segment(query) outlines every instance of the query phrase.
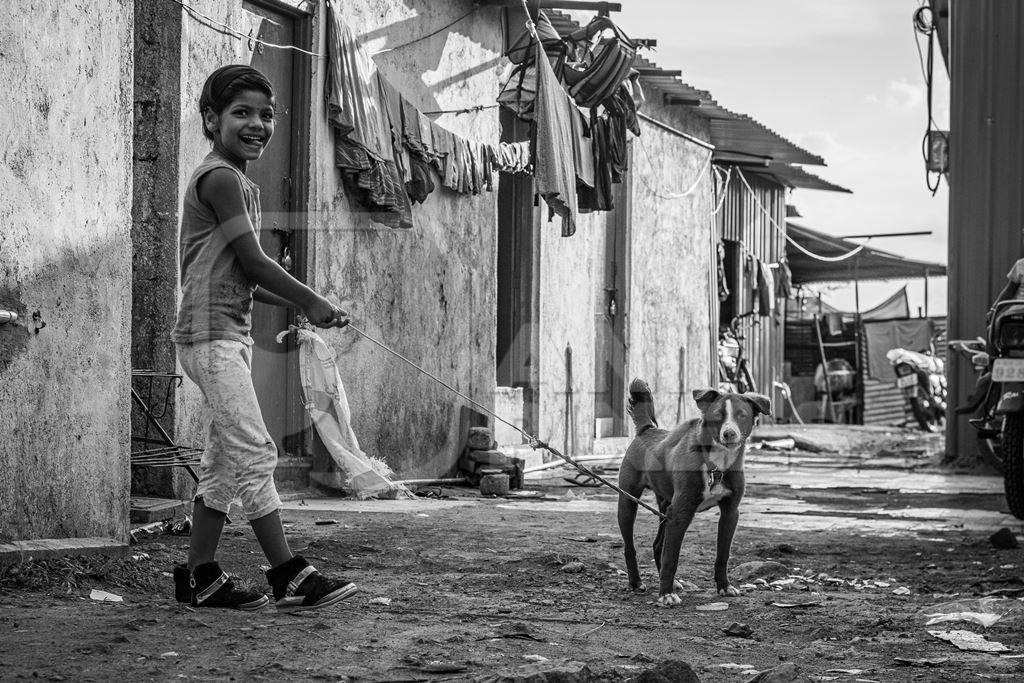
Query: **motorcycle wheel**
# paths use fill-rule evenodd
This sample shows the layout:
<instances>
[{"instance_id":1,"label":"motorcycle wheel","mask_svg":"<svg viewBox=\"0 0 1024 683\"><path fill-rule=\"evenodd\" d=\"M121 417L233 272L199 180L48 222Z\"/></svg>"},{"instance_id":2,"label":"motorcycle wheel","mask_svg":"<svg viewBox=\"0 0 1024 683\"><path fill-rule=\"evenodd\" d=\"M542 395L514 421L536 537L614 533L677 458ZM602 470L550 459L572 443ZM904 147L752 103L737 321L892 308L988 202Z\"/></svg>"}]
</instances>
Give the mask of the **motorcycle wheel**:
<instances>
[{"instance_id":1,"label":"motorcycle wheel","mask_svg":"<svg viewBox=\"0 0 1024 683\"><path fill-rule=\"evenodd\" d=\"M939 430L942 425L940 420L935 413L927 404L927 400L919 394L910 400L912 414L922 430L928 432L935 432Z\"/></svg>"},{"instance_id":2,"label":"motorcycle wheel","mask_svg":"<svg viewBox=\"0 0 1024 683\"><path fill-rule=\"evenodd\" d=\"M1004 487L1009 510L1013 516L1019 519L1024 519L1024 415L1020 414L1005 415L1001 436L998 447L1003 465Z\"/></svg>"}]
</instances>

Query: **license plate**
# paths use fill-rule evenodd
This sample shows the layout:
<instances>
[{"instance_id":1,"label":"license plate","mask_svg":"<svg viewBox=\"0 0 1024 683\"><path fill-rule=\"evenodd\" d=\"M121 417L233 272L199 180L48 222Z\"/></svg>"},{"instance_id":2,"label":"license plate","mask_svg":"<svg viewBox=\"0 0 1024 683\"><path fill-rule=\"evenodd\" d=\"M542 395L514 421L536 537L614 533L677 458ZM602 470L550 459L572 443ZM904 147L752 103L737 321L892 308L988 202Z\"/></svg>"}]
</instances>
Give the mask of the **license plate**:
<instances>
[{"instance_id":1,"label":"license plate","mask_svg":"<svg viewBox=\"0 0 1024 683\"><path fill-rule=\"evenodd\" d=\"M1024 359L1017 359L999 358L994 361L992 372L992 380L996 382L1024 382Z\"/></svg>"},{"instance_id":2,"label":"license plate","mask_svg":"<svg viewBox=\"0 0 1024 683\"><path fill-rule=\"evenodd\" d=\"M896 386L900 388L907 388L912 387L917 385L918 381L917 375L910 375L902 376L897 379Z\"/></svg>"}]
</instances>

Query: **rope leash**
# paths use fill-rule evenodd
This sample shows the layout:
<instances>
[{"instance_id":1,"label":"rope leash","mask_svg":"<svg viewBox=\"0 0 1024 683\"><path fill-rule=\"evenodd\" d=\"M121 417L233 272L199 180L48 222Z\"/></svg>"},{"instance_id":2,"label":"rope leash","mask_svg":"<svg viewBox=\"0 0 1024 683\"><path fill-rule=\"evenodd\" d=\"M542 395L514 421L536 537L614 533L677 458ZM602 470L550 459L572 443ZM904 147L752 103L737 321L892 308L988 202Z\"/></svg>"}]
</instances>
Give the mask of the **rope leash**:
<instances>
[{"instance_id":1,"label":"rope leash","mask_svg":"<svg viewBox=\"0 0 1024 683\"><path fill-rule=\"evenodd\" d=\"M375 345L396 357L495 419L519 432L527 441L533 449L542 448L571 465L584 474L602 483L638 505L643 507L664 520L667 516L655 508L624 491L620 487L594 472L589 468L573 460L556 449L549 444L538 439L521 428L496 414L491 410L418 365L400 353L392 349L385 344L374 338L350 322L346 326Z\"/></svg>"}]
</instances>

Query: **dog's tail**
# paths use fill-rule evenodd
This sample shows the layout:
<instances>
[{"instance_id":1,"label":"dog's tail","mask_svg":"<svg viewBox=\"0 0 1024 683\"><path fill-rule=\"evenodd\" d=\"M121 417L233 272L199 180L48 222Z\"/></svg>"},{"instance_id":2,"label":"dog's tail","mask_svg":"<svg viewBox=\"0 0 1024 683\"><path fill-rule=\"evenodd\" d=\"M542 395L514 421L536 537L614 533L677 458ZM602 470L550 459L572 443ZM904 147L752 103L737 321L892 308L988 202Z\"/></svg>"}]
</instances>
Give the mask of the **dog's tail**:
<instances>
[{"instance_id":1,"label":"dog's tail","mask_svg":"<svg viewBox=\"0 0 1024 683\"><path fill-rule=\"evenodd\" d=\"M628 411L631 416L638 436L648 429L658 426L655 414L653 396L648 385L643 379L634 378L629 387L630 396L628 403Z\"/></svg>"}]
</instances>

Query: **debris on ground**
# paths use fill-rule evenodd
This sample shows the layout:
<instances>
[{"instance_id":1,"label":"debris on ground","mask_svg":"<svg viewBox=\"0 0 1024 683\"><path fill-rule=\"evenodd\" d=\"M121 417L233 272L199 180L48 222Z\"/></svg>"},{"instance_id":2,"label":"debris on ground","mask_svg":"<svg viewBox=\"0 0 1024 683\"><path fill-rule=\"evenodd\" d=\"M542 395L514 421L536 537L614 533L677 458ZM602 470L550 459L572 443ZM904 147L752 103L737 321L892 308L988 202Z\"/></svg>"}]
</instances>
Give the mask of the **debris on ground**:
<instances>
[{"instance_id":1,"label":"debris on ground","mask_svg":"<svg viewBox=\"0 0 1024 683\"><path fill-rule=\"evenodd\" d=\"M90 593L90 599L101 602L123 603L124 601L123 597L119 595L96 589L93 589Z\"/></svg>"},{"instance_id":2,"label":"debris on ground","mask_svg":"<svg viewBox=\"0 0 1024 683\"><path fill-rule=\"evenodd\" d=\"M564 573L579 573L585 571L585 566L583 562L577 561L573 561L567 563L562 566L560 570Z\"/></svg>"},{"instance_id":3,"label":"debris on ground","mask_svg":"<svg viewBox=\"0 0 1024 683\"><path fill-rule=\"evenodd\" d=\"M729 605L725 602L715 602L697 606L694 608L698 611L724 611L728 609Z\"/></svg>"},{"instance_id":4,"label":"debris on ground","mask_svg":"<svg viewBox=\"0 0 1024 683\"><path fill-rule=\"evenodd\" d=\"M929 626L939 623L963 621L974 623L987 628L1004 619L1014 619L1024 614L1024 601L1005 598L986 597L978 599L963 599L936 605L922 609L922 616L929 619L924 625Z\"/></svg>"},{"instance_id":5,"label":"debris on ground","mask_svg":"<svg viewBox=\"0 0 1024 683\"><path fill-rule=\"evenodd\" d=\"M473 679L476 683L514 683L552 681L560 683L586 683L598 678L585 662L566 660L544 662L534 662L497 673Z\"/></svg>"},{"instance_id":6,"label":"debris on ground","mask_svg":"<svg viewBox=\"0 0 1024 683\"><path fill-rule=\"evenodd\" d=\"M688 663L677 660L666 660L634 677L629 679L629 683L700 683L700 679Z\"/></svg>"},{"instance_id":7,"label":"debris on ground","mask_svg":"<svg viewBox=\"0 0 1024 683\"><path fill-rule=\"evenodd\" d=\"M928 633L934 637L952 644L960 650L991 653L1008 652L1010 648L1001 643L989 640L982 635L971 631L961 630L944 631L928 630Z\"/></svg>"},{"instance_id":8,"label":"debris on ground","mask_svg":"<svg viewBox=\"0 0 1024 683\"><path fill-rule=\"evenodd\" d=\"M754 561L740 564L732 569L730 573L737 580L741 582L751 582L756 579L764 579L768 581L775 579L788 578L791 572L790 568L783 564L778 562L768 561Z\"/></svg>"},{"instance_id":9,"label":"debris on ground","mask_svg":"<svg viewBox=\"0 0 1024 683\"><path fill-rule=\"evenodd\" d=\"M368 604L377 605L390 606L392 602L392 599L387 597L377 597L370 599Z\"/></svg>"},{"instance_id":10,"label":"debris on ground","mask_svg":"<svg viewBox=\"0 0 1024 683\"><path fill-rule=\"evenodd\" d=\"M933 667L942 665L949 661L949 658L915 658L895 657L893 661L897 664L902 666L917 667Z\"/></svg>"},{"instance_id":11,"label":"debris on ground","mask_svg":"<svg viewBox=\"0 0 1024 683\"><path fill-rule=\"evenodd\" d=\"M1018 548L1019 544L1018 540L1012 531L1008 528L1003 527L989 537L990 542L996 549L1005 550Z\"/></svg>"},{"instance_id":12,"label":"debris on ground","mask_svg":"<svg viewBox=\"0 0 1024 683\"><path fill-rule=\"evenodd\" d=\"M795 664L791 662L786 662L769 670L760 673L746 683L791 683L800 679L800 671Z\"/></svg>"},{"instance_id":13,"label":"debris on ground","mask_svg":"<svg viewBox=\"0 0 1024 683\"><path fill-rule=\"evenodd\" d=\"M911 590L904 586L894 589L892 592L893 595L899 595L897 596L907 595L911 594Z\"/></svg>"},{"instance_id":14,"label":"debris on ground","mask_svg":"<svg viewBox=\"0 0 1024 683\"><path fill-rule=\"evenodd\" d=\"M743 638L751 638L753 635L753 631L747 624L738 622L732 622L722 629L723 633L729 636Z\"/></svg>"},{"instance_id":15,"label":"debris on ground","mask_svg":"<svg viewBox=\"0 0 1024 683\"><path fill-rule=\"evenodd\" d=\"M809 600L811 601L799 602L771 602L772 606L784 609L792 609L814 607L822 604L822 600Z\"/></svg>"}]
</instances>

